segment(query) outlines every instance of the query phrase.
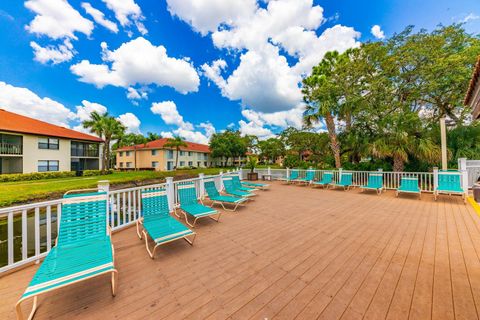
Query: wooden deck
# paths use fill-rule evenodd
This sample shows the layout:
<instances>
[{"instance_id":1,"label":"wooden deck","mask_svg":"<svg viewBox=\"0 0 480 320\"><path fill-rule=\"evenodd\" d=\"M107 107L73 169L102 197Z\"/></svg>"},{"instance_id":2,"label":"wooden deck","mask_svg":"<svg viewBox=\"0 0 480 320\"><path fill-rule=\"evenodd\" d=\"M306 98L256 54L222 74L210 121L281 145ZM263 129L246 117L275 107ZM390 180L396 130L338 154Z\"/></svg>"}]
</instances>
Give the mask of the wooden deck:
<instances>
[{"instance_id":1,"label":"wooden deck","mask_svg":"<svg viewBox=\"0 0 480 320\"><path fill-rule=\"evenodd\" d=\"M218 224L210 220L201 221L197 229L198 235L194 247L181 240L158 249L156 259L151 261L132 227L113 235L119 274L118 296L111 298L108 275L67 287L42 297L36 319L267 319L478 319L480 304L480 219L469 205L465 205L459 198L442 197L435 203L431 195L424 195L421 200L407 195L397 199L391 191L379 197L373 193L363 194L356 189L348 192L275 184L270 191L260 192L256 200L235 213L225 213ZM37 268L32 266L0 279L0 319L14 319L14 306Z\"/></svg>"}]
</instances>

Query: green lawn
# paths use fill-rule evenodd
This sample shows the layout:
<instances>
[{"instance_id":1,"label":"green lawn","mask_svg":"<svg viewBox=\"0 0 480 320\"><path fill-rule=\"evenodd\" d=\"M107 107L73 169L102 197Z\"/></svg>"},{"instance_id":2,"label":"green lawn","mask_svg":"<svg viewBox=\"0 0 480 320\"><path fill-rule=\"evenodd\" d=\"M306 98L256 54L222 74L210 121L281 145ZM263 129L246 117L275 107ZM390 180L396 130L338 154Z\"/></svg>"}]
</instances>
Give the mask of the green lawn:
<instances>
[{"instance_id":1,"label":"green lawn","mask_svg":"<svg viewBox=\"0 0 480 320\"><path fill-rule=\"evenodd\" d=\"M175 176L180 179L196 177L199 173L212 174L218 174L221 170L225 171L227 169L213 168L207 169L180 170L173 172L139 171L135 172L117 172L109 175L105 175L89 177L70 177L64 178L14 182L6 182L0 183L0 207L3 207L19 203L50 198L59 198L65 192L69 190L91 188L96 187L99 180L109 180L111 185L123 184L136 181L141 181L157 179L163 179L168 176Z\"/></svg>"}]
</instances>

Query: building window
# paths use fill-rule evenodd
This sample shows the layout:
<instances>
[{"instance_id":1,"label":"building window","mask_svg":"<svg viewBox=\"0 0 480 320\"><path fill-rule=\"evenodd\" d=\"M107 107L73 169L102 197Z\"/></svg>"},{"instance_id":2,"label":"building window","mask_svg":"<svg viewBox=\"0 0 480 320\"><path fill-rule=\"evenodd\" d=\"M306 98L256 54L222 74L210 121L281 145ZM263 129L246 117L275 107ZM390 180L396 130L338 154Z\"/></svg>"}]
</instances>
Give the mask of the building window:
<instances>
[{"instance_id":1,"label":"building window","mask_svg":"<svg viewBox=\"0 0 480 320\"><path fill-rule=\"evenodd\" d=\"M131 151L126 151L126 155L127 157L131 156Z\"/></svg>"},{"instance_id":2,"label":"building window","mask_svg":"<svg viewBox=\"0 0 480 320\"><path fill-rule=\"evenodd\" d=\"M57 160L39 160L38 163L38 172L42 172L59 171L59 161Z\"/></svg>"},{"instance_id":3,"label":"building window","mask_svg":"<svg viewBox=\"0 0 480 320\"><path fill-rule=\"evenodd\" d=\"M185 152L184 151L180 151L180 156L184 156L185 154Z\"/></svg>"},{"instance_id":4,"label":"building window","mask_svg":"<svg viewBox=\"0 0 480 320\"><path fill-rule=\"evenodd\" d=\"M41 149L59 150L59 139L55 138L39 138L38 144L38 148Z\"/></svg>"},{"instance_id":5,"label":"building window","mask_svg":"<svg viewBox=\"0 0 480 320\"><path fill-rule=\"evenodd\" d=\"M167 159L173 159L173 150L167 150Z\"/></svg>"},{"instance_id":6,"label":"building window","mask_svg":"<svg viewBox=\"0 0 480 320\"><path fill-rule=\"evenodd\" d=\"M207 161L205 161L204 164L205 167L207 167Z\"/></svg>"},{"instance_id":7,"label":"building window","mask_svg":"<svg viewBox=\"0 0 480 320\"><path fill-rule=\"evenodd\" d=\"M119 156L122 157L123 157L123 152L119 152Z\"/></svg>"},{"instance_id":8,"label":"building window","mask_svg":"<svg viewBox=\"0 0 480 320\"><path fill-rule=\"evenodd\" d=\"M126 168L132 168L132 162L126 162Z\"/></svg>"},{"instance_id":9,"label":"building window","mask_svg":"<svg viewBox=\"0 0 480 320\"><path fill-rule=\"evenodd\" d=\"M73 156L86 157L98 157L99 155L99 145L95 144L79 142L72 141L71 144L71 155Z\"/></svg>"},{"instance_id":10,"label":"building window","mask_svg":"<svg viewBox=\"0 0 480 320\"><path fill-rule=\"evenodd\" d=\"M119 164L120 168L123 168L124 164L125 163L121 162Z\"/></svg>"},{"instance_id":11,"label":"building window","mask_svg":"<svg viewBox=\"0 0 480 320\"><path fill-rule=\"evenodd\" d=\"M185 161L180 161L180 167L184 167L185 165Z\"/></svg>"},{"instance_id":12,"label":"building window","mask_svg":"<svg viewBox=\"0 0 480 320\"><path fill-rule=\"evenodd\" d=\"M192 152L190 150L188 153L188 156L192 156Z\"/></svg>"},{"instance_id":13,"label":"building window","mask_svg":"<svg viewBox=\"0 0 480 320\"><path fill-rule=\"evenodd\" d=\"M207 160L208 158L208 153L204 153L204 160Z\"/></svg>"},{"instance_id":14,"label":"building window","mask_svg":"<svg viewBox=\"0 0 480 320\"><path fill-rule=\"evenodd\" d=\"M193 161L189 161L188 164L189 167L192 167L193 165Z\"/></svg>"},{"instance_id":15,"label":"building window","mask_svg":"<svg viewBox=\"0 0 480 320\"><path fill-rule=\"evenodd\" d=\"M157 162L159 161L153 161L152 163L152 167L155 168L157 168L159 163Z\"/></svg>"},{"instance_id":16,"label":"building window","mask_svg":"<svg viewBox=\"0 0 480 320\"><path fill-rule=\"evenodd\" d=\"M152 156L156 156L158 154L158 150L151 150L151 152Z\"/></svg>"}]
</instances>

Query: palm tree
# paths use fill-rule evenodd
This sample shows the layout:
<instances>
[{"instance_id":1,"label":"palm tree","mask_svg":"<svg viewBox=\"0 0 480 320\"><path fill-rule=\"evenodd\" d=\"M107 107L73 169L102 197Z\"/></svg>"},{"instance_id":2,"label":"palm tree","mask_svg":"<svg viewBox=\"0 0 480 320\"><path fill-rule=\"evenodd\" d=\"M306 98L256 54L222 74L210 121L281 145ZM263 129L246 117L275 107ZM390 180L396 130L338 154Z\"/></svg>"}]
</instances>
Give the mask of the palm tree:
<instances>
[{"instance_id":1,"label":"palm tree","mask_svg":"<svg viewBox=\"0 0 480 320\"><path fill-rule=\"evenodd\" d=\"M186 147L188 146L186 142L179 136L175 136L174 138L168 138L166 144L165 142L164 147L169 148L171 148L176 150L176 155L175 170L178 166L178 162L179 152L181 147Z\"/></svg>"},{"instance_id":2,"label":"palm tree","mask_svg":"<svg viewBox=\"0 0 480 320\"><path fill-rule=\"evenodd\" d=\"M406 163L408 162L409 156L413 156L421 160L428 162L434 162L439 160L441 152L440 147L427 137L422 136L417 130L420 126L417 119L412 119L413 113L401 113L403 114L394 116L384 124L383 133L378 136L371 145L370 150L373 155L381 158L385 158L389 157L393 159L393 170L397 172L402 172Z\"/></svg>"},{"instance_id":3,"label":"palm tree","mask_svg":"<svg viewBox=\"0 0 480 320\"><path fill-rule=\"evenodd\" d=\"M102 170L109 169L110 167L110 160L111 154L110 149L110 145L113 140L121 138L123 136L126 129L118 120L113 117L108 115L108 113L100 114L97 112L92 112L90 115L90 119L83 121L82 124L85 129L90 129L90 132L95 134L104 140L104 151L102 157Z\"/></svg>"},{"instance_id":4,"label":"palm tree","mask_svg":"<svg viewBox=\"0 0 480 320\"><path fill-rule=\"evenodd\" d=\"M156 133L148 132L146 138L148 142L151 141L153 141L158 140L162 138L161 135L160 135Z\"/></svg>"}]
</instances>

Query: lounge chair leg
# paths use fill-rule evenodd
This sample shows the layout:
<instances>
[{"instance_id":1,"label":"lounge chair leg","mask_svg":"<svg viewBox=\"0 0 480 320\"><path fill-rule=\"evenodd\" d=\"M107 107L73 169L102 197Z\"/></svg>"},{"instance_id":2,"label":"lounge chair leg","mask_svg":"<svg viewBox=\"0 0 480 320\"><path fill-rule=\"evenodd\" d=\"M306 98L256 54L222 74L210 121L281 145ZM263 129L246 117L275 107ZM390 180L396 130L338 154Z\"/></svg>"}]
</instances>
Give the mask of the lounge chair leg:
<instances>
[{"instance_id":1,"label":"lounge chair leg","mask_svg":"<svg viewBox=\"0 0 480 320\"><path fill-rule=\"evenodd\" d=\"M218 222L219 222L220 216L221 216L221 212L218 212L217 217L217 219L213 218L210 214L209 217L210 218L215 221Z\"/></svg>"},{"instance_id":2,"label":"lounge chair leg","mask_svg":"<svg viewBox=\"0 0 480 320\"><path fill-rule=\"evenodd\" d=\"M116 295L117 283L118 271L115 269L114 269L111 274L111 284L112 296L115 297Z\"/></svg>"},{"instance_id":3,"label":"lounge chair leg","mask_svg":"<svg viewBox=\"0 0 480 320\"><path fill-rule=\"evenodd\" d=\"M23 313L21 308L21 304L23 301L24 300L19 300L16 305L16 310L17 320L23 320L24 318ZM30 313L27 319L29 320L32 319L37 309L38 305L37 306L38 296L34 296L33 305Z\"/></svg>"},{"instance_id":4,"label":"lounge chair leg","mask_svg":"<svg viewBox=\"0 0 480 320\"><path fill-rule=\"evenodd\" d=\"M177 210L178 209L174 208L174 213L178 218L182 218L181 217L178 213L177 215Z\"/></svg>"},{"instance_id":5,"label":"lounge chair leg","mask_svg":"<svg viewBox=\"0 0 480 320\"><path fill-rule=\"evenodd\" d=\"M137 235L141 241L142 238L142 234L140 232L140 225L141 223L139 218L136 222L136 229Z\"/></svg>"},{"instance_id":6,"label":"lounge chair leg","mask_svg":"<svg viewBox=\"0 0 480 320\"><path fill-rule=\"evenodd\" d=\"M193 226L188 220L188 218L186 212L183 211L183 212L185 219L186 223L193 228L195 227L196 222L198 218L195 219L193 223Z\"/></svg>"},{"instance_id":7,"label":"lounge chair leg","mask_svg":"<svg viewBox=\"0 0 480 320\"><path fill-rule=\"evenodd\" d=\"M190 240L186 237L183 238L184 240L192 246L193 246L194 241L195 241L196 236L196 232L195 234L194 232L192 240Z\"/></svg>"},{"instance_id":8,"label":"lounge chair leg","mask_svg":"<svg viewBox=\"0 0 480 320\"><path fill-rule=\"evenodd\" d=\"M150 250L148 243L148 239L147 235L144 230L143 233L145 239L145 243L146 249L151 259L155 259L154 258L155 251L157 246L154 247L153 252L151 251Z\"/></svg>"}]
</instances>

